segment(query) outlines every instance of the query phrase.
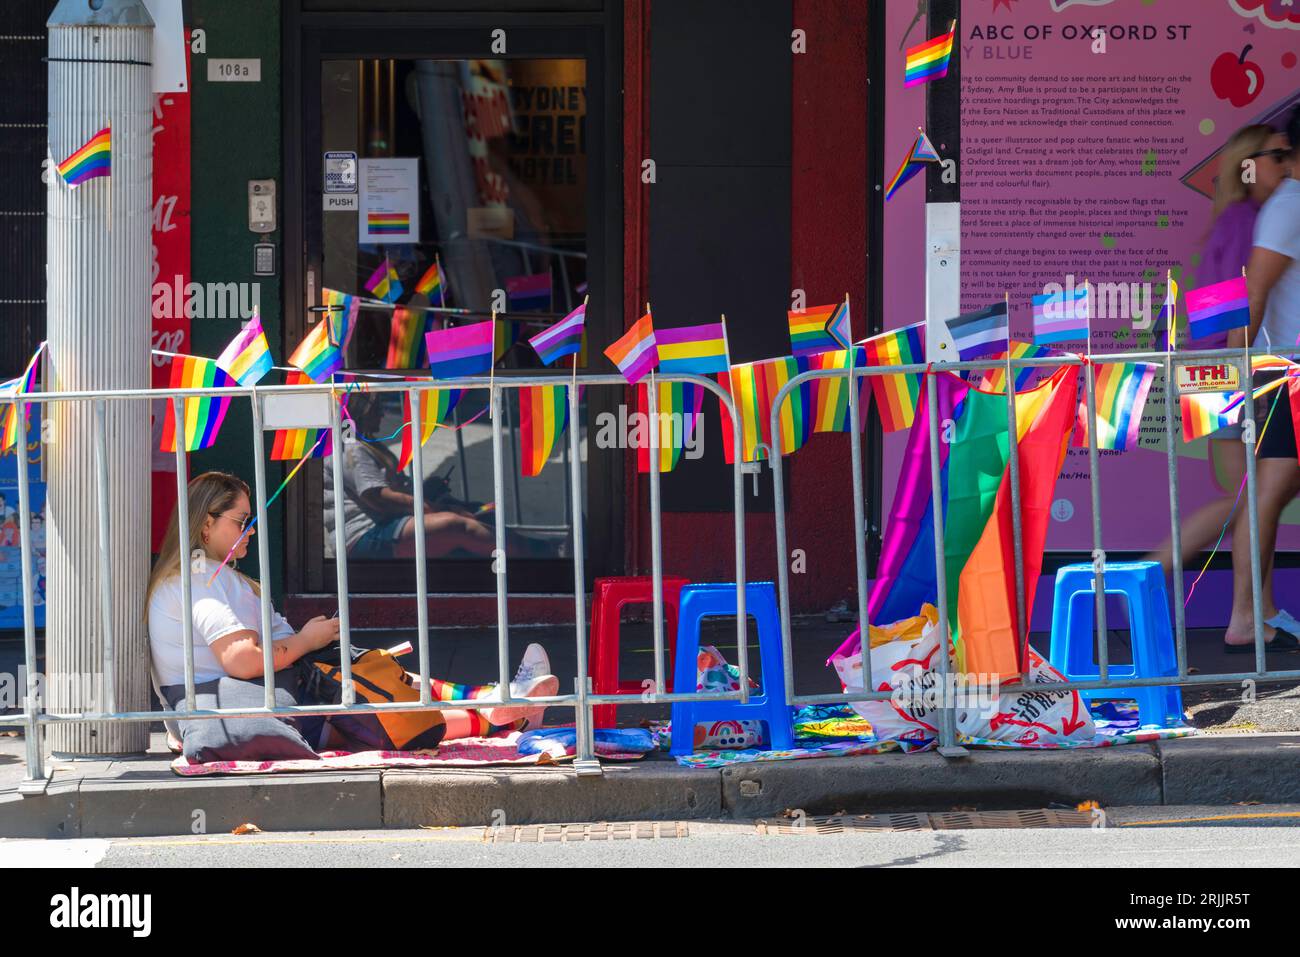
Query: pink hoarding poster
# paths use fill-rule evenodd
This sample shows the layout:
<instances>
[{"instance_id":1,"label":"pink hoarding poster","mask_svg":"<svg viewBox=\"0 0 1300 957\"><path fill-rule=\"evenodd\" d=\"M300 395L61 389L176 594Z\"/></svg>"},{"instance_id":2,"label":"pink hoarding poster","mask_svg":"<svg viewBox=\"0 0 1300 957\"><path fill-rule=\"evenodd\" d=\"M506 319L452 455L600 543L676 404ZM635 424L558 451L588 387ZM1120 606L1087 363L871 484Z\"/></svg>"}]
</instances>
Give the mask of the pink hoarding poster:
<instances>
[{"instance_id":1,"label":"pink hoarding poster","mask_svg":"<svg viewBox=\"0 0 1300 957\"><path fill-rule=\"evenodd\" d=\"M1156 339L1151 324L1163 301L1167 270L1184 291L1217 280L1201 257L1213 218L1213 193L1221 149L1236 130L1253 123L1279 124L1300 99L1300 0L963 0L957 31L962 75L904 87L905 50L925 40L926 20L915 21L917 4L893 0L887 5L885 175L893 174L925 122L927 87L961 97L961 153L932 136L940 157L955 159L962 197L962 311L979 309L1010 295L1012 336L1031 339L1030 298L1052 283L1107 283L1108 296L1096 296L1090 346L1100 353L1147 350ZM1170 532L1162 373L1150 393L1137 450L1101 453L1103 547L1109 551L1154 549ZM885 204L884 296L887 328L924 319L924 177L916 177ZM1048 550L1092 550L1088 451L1070 449L1057 487ZM1184 516L1235 487L1208 454L1208 439L1186 445L1177 437ZM885 437L883 514L888 516L905 440L903 433ZM1278 548L1300 551L1300 504L1286 511Z\"/></svg>"}]
</instances>

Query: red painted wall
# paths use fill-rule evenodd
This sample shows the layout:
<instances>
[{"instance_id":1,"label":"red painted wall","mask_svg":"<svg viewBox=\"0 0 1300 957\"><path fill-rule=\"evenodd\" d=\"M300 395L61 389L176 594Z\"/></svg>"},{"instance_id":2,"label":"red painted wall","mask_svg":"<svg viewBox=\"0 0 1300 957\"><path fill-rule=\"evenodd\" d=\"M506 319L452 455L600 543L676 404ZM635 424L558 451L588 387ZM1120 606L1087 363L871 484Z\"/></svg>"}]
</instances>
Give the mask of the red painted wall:
<instances>
[{"instance_id":1,"label":"red painted wall","mask_svg":"<svg viewBox=\"0 0 1300 957\"><path fill-rule=\"evenodd\" d=\"M806 32L807 52L794 55L792 182L791 289L804 289L809 306L833 301L849 292L855 309L855 336L865 336L867 201L866 137L867 123L867 12L861 0L794 0L794 26ZM804 551L807 570L790 578L795 612L818 612L843 599L854 605L853 528L848 435L822 434L785 460L791 476L791 493L787 498L789 548ZM641 158L650 156L647 101L650 0L629 1L625 30L625 317L634 322L646 297L648 269L647 196L638 176ZM733 519L729 513L673 513L664 515L664 571L701 580L734 580ZM627 473L628 573L648 573L650 563L647 491L630 460ZM774 579L776 569L773 515L756 513L746 518L747 579Z\"/></svg>"}]
</instances>

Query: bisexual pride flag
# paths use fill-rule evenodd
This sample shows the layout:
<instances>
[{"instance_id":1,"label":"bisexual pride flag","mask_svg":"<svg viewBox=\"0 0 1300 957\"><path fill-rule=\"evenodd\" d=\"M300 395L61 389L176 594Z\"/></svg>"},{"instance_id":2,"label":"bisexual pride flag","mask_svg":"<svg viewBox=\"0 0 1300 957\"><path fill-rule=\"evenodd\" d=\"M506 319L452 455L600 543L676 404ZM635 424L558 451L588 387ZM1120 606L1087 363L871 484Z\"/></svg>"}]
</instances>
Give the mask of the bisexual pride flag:
<instances>
[{"instance_id":1,"label":"bisexual pride flag","mask_svg":"<svg viewBox=\"0 0 1300 957\"><path fill-rule=\"evenodd\" d=\"M1242 276L1206 287L1189 290L1186 295L1190 338L1197 339L1249 325L1250 317L1249 302L1246 279Z\"/></svg>"},{"instance_id":2,"label":"bisexual pride flag","mask_svg":"<svg viewBox=\"0 0 1300 957\"><path fill-rule=\"evenodd\" d=\"M429 366L434 378L451 379L471 376L489 372L493 366L495 321L489 320L427 333L425 337Z\"/></svg>"}]
</instances>

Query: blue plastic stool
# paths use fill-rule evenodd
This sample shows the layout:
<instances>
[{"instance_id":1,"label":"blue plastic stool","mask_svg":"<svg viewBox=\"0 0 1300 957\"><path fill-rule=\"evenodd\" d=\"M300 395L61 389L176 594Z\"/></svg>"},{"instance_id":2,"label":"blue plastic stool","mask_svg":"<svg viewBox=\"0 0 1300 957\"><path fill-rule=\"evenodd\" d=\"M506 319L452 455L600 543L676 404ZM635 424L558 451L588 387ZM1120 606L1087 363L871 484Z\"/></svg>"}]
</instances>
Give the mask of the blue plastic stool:
<instances>
[{"instance_id":1,"label":"blue plastic stool","mask_svg":"<svg viewBox=\"0 0 1300 957\"><path fill-rule=\"evenodd\" d=\"M747 583L745 591L746 616L756 618L762 677L762 689L751 693L748 705L733 701L675 702L671 714L673 732L670 753L675 756L693 752L695 725L704 722L759 720L767 723L769 749L782 750L793 748L793 723L785 692L780 620L774 585L770 582ZM683 586L680 597L674 687L679 693L694 690L698 682L697 665L702 620L709 616L735 616L736 610L736 583L702 583Z\"/></svg>"},{"instance_id":2,"label":"blue plastic stool","mask_svg":"<svg viewBox=\"0 0 1300 957\"><path fill-rule=\"evenodd\" d=\"M1128 601L1132 664L1110 665L1109 674L1111 678L1177 676L1177 661L1169 617L1168 602L1162 567L1154 562L1106 563L1103 576L1106 594L1123 594ZM1070 680L1089 680L1099 678L1100 670L1094 659L1095 597L1094 569L1090 563L1063 566L1056 575L1050 653L1050 663ZM1178 687L1143 687L1088 690L1079 692L1086 701L1122 698L1136 700L1141 725L1168 727L1183 724L1181 693Z\"/></svg>"}]
</instances>

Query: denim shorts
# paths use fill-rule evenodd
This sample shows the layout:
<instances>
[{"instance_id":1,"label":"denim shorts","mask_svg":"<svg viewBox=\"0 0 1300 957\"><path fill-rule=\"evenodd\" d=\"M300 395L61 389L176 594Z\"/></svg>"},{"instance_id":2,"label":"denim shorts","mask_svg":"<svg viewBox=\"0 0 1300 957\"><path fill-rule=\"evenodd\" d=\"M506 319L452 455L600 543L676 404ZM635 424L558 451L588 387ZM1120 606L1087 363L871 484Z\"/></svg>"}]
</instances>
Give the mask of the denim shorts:
<instances>
[{"instance_id":1,"label":"denim shorts","mask_svg":"<svg viewBox=\"0 0 1300 957\"><path fill-rule=\"evenodd\" d=\"M371 527L348 551L349 557L370 560L392 558L396 551L395 544L410 517L399 517Z\"/></svg>"}]
</instances>

